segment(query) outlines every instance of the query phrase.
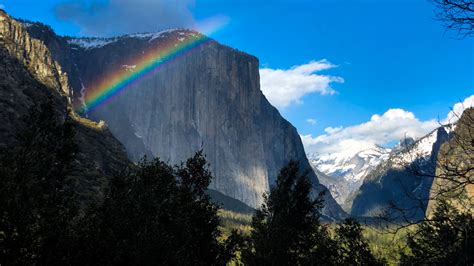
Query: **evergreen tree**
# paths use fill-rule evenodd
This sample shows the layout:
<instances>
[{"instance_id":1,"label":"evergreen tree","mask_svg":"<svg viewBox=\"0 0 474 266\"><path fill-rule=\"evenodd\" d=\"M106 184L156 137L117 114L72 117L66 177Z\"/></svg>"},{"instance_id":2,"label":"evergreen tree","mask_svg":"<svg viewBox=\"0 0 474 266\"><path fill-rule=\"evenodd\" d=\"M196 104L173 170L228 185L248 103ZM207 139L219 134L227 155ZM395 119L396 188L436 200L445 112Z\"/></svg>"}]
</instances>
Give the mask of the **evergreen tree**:
<instances>
[{"instance_id":1,"label":"evergreen tree","mask_svg":"<svg viewBox=\"0 0 474 266\"><path fill-rule=\"evenodd\" d=\"M297 161L292 161L281 170L275 186L271 188L270 193L265 198L261 208L255 214L252 221L252 231L242 255L244 262L250 265L302 265L329 264L334 258L335 243L331 240L325 227L320 224L320 214L323 204L322 195L315 199L311 198L312 185L306 173L301 173Z\"/></svg>"},{"instance_id":2,"label":"evergreen tree","mask_svg":"<svg viewBox=\"0 0 474 266\"><path fill-rule=\"evenodd\" d=\"M473 213L469 211L465 212L461 212L456 208L446 199L440 199L437 204L433 217L418 225L417 230L408 236L407 243L410 250L409 254L402 254L402 264L409 265L472 265L474 262L474 220Z\"/></svg>"},{"instance_id":3,"label":"evergreen tree","mask_svg":"<svg viewBox=\"0 0 474 266\"><path fill-rule=\"evenodd\" d=\"M378 262L371 252L368 243L364 238L362 234L362 228L358 222L354 219L348 218L342 223L337 226L335 239L337 243L338 251L337 259L334 262L335 265L375 265L382 264L382 262Z\"/></svg>"},{"instance_id":4,"label":"evergreen tree","mask_svg":"<svg viewBox=\"0 0 474 266\"><path fill-rule=\"evenodd\" d=\"M132 265L223 265L232 258L235 247L234 238L223 244L216 239L220 236L217 206L211 203L209 196L205 192L212 178L211 173L207 170L205 156L200 152L180 166L172 167L157 159L150 162L145 159L134 169L129 169L118 175L112 180L103 202L90 208L79 226L78 252L74 263L85 265L115 265L119 264Z\"/></svg>"},{"instance_id":5,"label":"evergreen tree","mask_svg":"<svg viewBox=\"0 0 474 266\"><path fill-rule=\"evenodd\" d=\"M0 265L29 264L57 264L62 262L64 258L68 256L70 240L70 224L77 211L74 198L73 187L67 178L76 150L74 142L74 131L70 121L56 113L53 100L49 100L38 108L33 107L25 118L25 126L20 132L14 146L1 151L0 162Z\"/></svg>"}]
</instances>

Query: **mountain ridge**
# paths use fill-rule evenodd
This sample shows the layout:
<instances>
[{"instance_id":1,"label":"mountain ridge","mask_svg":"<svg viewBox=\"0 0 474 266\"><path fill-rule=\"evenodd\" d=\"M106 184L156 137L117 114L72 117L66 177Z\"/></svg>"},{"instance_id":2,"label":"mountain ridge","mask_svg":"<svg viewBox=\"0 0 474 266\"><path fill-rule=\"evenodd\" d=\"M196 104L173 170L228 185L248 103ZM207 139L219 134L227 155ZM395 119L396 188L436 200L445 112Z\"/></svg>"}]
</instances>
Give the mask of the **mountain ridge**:
<instances>
[{"instance_id":1,"label":"mountain ridge","mask_svg":"<svg viewBox=\"0 0 474 266\"><path fill-rule=\"evenodd\" d=\"M296 159L300 162L302 169L310 169L300 138L295 128L279 114L278 110L269 104L259 88L258 58L211 40L210 44L165 67L157 73L138 82L134 89L116 97L111 103L89 115L94 120L105 120L114 135L124 144L131 159L136 160L144 155L151 154L172 163L181 161L197 150L203 148L209 159L211 170L216 177L210 188L242 201L252 207L258 207L262 201L262 195L273 183L280 168L291 159ZM69 74L74 97L73 101L76 106L81 104L80 96L99 76L116 71L134 71L123 68L125 58L132 58L151 45L159 45L160 38L156 38L151 41L135 38L127 38L93 49L87 49L68 43L64 37L60 37L38 25L33 24L27 27L28 32L36 38L43 40L52 52L53 56ZM339 218L346 215L328 192L326 193L327 213L332 212L329 216ZM314 172L310 170L310 177L317 192L325 189L319 182ZM180 30L162 35L168 38L180 38Z\"/></svg>"},{"instance_id":2,"label":"mountain ridge","mask_svg":"<svg viewBox=\"0 0 474 266\"><path fill-rule=\"evenodd\" d=\"M411 221L415 221L423 218L427 206L433 178L423 178L421 174L434 176L438 152L442 144L448 140L451 129L451 125L439 127L426 135L411 143L402 149L398 149L391 153L389 158L367 176L359 190L352 195L353 199L351 210L351 215L356 216L363 216L376 217L381 215L391 219L402 219Z\"/></svg>"}]
</instances>

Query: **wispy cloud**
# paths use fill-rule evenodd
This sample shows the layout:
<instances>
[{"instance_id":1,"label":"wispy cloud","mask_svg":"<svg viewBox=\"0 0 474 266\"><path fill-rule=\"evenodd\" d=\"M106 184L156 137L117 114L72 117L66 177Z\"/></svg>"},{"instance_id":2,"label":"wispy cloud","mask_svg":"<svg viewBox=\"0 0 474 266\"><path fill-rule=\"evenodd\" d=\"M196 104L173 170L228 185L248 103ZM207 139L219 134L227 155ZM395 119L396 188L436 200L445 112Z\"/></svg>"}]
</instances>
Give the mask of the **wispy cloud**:
<instances>
[{"instance_id":1,"label":"wispy cloud","mask_svg":"<svg viewBox=\"0 0 474 266\"><path fill-rule=\"evenodd\" d=\"M164 29L180 27L198 29L214 21L196 21L190 9L195 5L195 0L107 0L109 1L97 0L86 1L78 0L70 0L59 3L55 8L55 16L61 20L72 22L80 27L81 31L80 35L93 36L108 36L139 32L152 32ZM225 19L221 16L217 16L218 19Z\"/></svg>"},{"instance_id":2,"label":"wispy cloud","mask_svg":"<svg viewBox=\"0 0 474 266\"><path fill-rule=\"evenodd\" d=\"M310 118L306 119L306 122L311 125L316 125L317 124L317 120L313 118Z\"/></svg>"},{"instance_id":3,"label":"wispy cloud","mask_svg":"<svg viewBox=\"0 0 474 266\"><path fill-rule=\"evenodd\" d=\"M308 94L315 93L319 93L323 95L330 94L334 94L335 90L331 86L332 83L343 83L344 79L337 76L325 75L316 73L321 71L331 69L337 66L324 59L317 61L312 61L306 64L294 66L289 69L278 69L264 68L260 69L260 79L261 89L264 94L271 103L278 108L285 108L292 104L297 104L302 102L301 98Z\"/></svg>"},{"instance_id":4,"label":"wispy cloud","mask_svg":"<svg viewBox=\"0 0 474 266\"><path fill-rule=\"evenodd\" d=\"M318 136L306 135L301 136L306 152L311 153L326 154L330 154L343 152L348 153L356 153L369 147L375 145L384 145L392 142L401 140L407 137L416 138L422 137L442 124L448 122L455 122L462 113L464 109L474 106L474 94L460 103L454 105L453 111L448 114L446 118L440 121L433 119L424 121L419 119L411 112L401 109L390 109L380 115L375 113L368 122L346 127L326 128L324 134Z\"/></svg>"}]
</instances>

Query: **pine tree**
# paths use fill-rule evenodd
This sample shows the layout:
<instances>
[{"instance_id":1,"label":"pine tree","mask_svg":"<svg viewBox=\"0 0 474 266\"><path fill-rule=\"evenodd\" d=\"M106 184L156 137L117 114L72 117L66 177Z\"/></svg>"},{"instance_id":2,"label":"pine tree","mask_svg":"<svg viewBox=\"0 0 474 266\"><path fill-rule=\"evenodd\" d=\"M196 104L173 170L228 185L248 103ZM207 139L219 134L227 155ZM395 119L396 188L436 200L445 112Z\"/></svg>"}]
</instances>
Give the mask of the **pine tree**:
<instances>
[{"instance_id":1,"label":"pine tree","mask_svg":"<svg viewBox=\"0 0 474 266\"><path fill-rule=\"evenodd\" d=\"M213 176L207 169L205 156L200 152L183 164L173 167L157 159L151 161L143 160L137 167L126 170L114 177L102 203L98 203L91 207L79 224L77 246L78 253L74 263L84 265L123 265L223 265L233 257L236 243L232 238L226 243L221 243L217 240L220 235L217 207L205 192Z\"/></svg>"},{"instance_id":2,"label":"pine tree","mask_svg":"<svg viewBox=\"0 0 474 266\"><path fill-rule=\"evenodd\" d=\"M312 185L306 173L301 173L297 161L292 161L281 170L275 186L271 188L270 193L264 197L264 202L253 218L251 235L247 242L247 246L243 251L243 261L250 265L303 265L326 264L333 260L335 244L329 237L327 230L320 223L320 214L323 204L322 195L315 199L311 198Z\"/></svg>"},{"instance_id":3,"label":"pine tree","mask_svg":"<svg viewBox=\"0 0 474 266\"><path fill-rule=\"evenodd\" d=\"M337 226L335 239L337 243L338 253L337 258L334 262L335 265L382 265L382 262L377 261L377 259L372 254L367 241L362 234L362 227L356 220L349 218L342 223Z\"/></svg>"},{"instance_id":4,"label":"pine tree","mask_svg":"<svg viewBox=\"0 0 474 266\"><path fill-rule=\"evenodd\" d=\"M474 262L474 218L472 212L462 212L455 208L447 199L440 199L437 203L433 216L428 220L420 223L414 233L408 236L407 242L410 252L402 254L402 264L409 265L472 265Z\"/></svg>"}]
</instances>

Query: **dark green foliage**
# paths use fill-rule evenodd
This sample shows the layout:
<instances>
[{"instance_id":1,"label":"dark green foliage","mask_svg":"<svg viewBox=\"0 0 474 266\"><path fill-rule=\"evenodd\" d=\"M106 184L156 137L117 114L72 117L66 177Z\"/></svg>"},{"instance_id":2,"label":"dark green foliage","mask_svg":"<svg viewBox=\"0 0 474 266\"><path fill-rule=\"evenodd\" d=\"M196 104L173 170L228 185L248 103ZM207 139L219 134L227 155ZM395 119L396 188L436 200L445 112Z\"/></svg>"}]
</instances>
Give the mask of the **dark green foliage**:
<instances>
[{"instance_id":1,"label":"dark green foliage","mask_svg":"<svg viewBox=\"0 0 474 266\"><path fill-rule=\"evenodd\" d=\"M270 194L265 196L265 202L253 217L251 234L247 246L244 250L242 256L244 262L253 265L307 265L331 262L334 247L334 243L329 237L327 230L320 223L320 212L323 203L321 195L315 200L311 199L311 193L312 185L309 180L306 173L300 173L298 162L292 161L281 170L275 186L271 188Z\"/></svg>"},{"instance_id":2,"label":"dark green foliage","mask_svg":"<svg viewBox=\"0 0 474 266\"><path fill-rule=\"evenodd\" d=\"M402 254L402 264L409 265L472 265L474 262L474 220L472 212L462 213L446 200L440 198L432 218L428 219L420 224L415 232L409 235L407 241L408 246L411 250L411 254Z\"/></svg>"},{"instance_id":3,"label":"dark green foliage","mask_svg":"<svg viewBox=\"0 0 474 266\"><path fill-rule=\"evenodd\" d=\"M131 169L117 176L112 180L108 191L102 204L90 208L80 227L80 238L76 243L82 244L77 249L82 251L78 255L77 260L78 264L89 264L114 265L118 264L135 265L154 265L158 264L167 265L223 265L232 258L238 238L234 235L223 244L219 243L217 239L220 235L217 207L210 200L209 196L205 192L212 178L210 173L207 169L205 157L200 152L180 166L172 167L157 159L150 162L145 159L140 163L136 169Z\"/></svg>"},{"instance_id":4,"label":"dark green foliage","mask_svg":"<svg viewBox=\"0 0 474 266\"><path fill-rule=\"evenodd\" d=\"M25 120L25 125L18 137L16 145L1 152L0 165L0 265L23 264L59 264L67 254L71 235L70 222L77 213L74 197L73 186L66 177L71 169L71 165L76 149L74 142L74 132L70 121L54 112L54 102L50 100L38 108L32 108Z\"/></svg>"},{"instance_id":5,"label":"dark green foliage","mask_svg":"<svg viewBox=\"0 0 474 266\"><path fill-rule=\"evenodd\" d=\"M0 265L154 265L158 264L181 265L223 265L233 257L240 240L239 234L233 233L226 241L218 242L221 235L217 213L218 207L210 201L210 197L205 192L212 179L204 155L200 152L183 164L173 167L157 159L152 161L143 160L140 164L126 169L112 178L102 200L80 208L76 190L71 177L76 151L73 126L67 115L61 115L52 101L48 101L39 108L33 108L24 121L25 126L12 147L1 151L0 166Z\"/></svg>"},{"instance_id":6,"label":"dark green foliage","mask_svg":"<svg viewBox=\"0 0 474 266\"><path fill-rule=\"evenodd\" d=\"M335 238L331 238L327 227L321 224L320 219L321 210L323 206L322 193L313 200L311 194L313 187L306 173L301 173L297 162L291 160L288 165L281 170L276 182L276 186L272 187L269 194L265 196L265 201L261 208L254 215L252 221L252 228L249 236L242 251L242 258L245 263L251 265L375 265L382 264L375 259L370 250L367 241L363 238L361 225L352 219L348 219L337 227Z\"/></svg>"},{"instance_id":7,"label":"dark green foliage","mask_svg":"<svg viewBox=\"0 0 474 266\"><path fill-rule=\"evenodd\" d=\"M224 265L235 257L237 247L242 246L242 260L249 265L330 265L339 264L370 265L376 262L362 237L360 225L349 219L336 230L336 239L331 239L328 229L320 223L320 213L323 206L322 194L313 199L311 194L313 186L306 173L301 173L297 162L293 161L281 170L276 184L266 196L262 209L257 211L252 220L253 228L248 239L244 239L234 231L226 240L221 242L220 220L217 214L218 207L212 202L206 190L212 179L204 156L201 151L181 165L171 166L157 159L149 161L145 158L140 163L117 174L111 179L101 201L79 211L74 184L68 177L72 172L76 151L72 123L68 117L56 113L54 104L50 101L37 110L33 109L25 120L26 125L12 149L2 151L0 163L0 265Z\"/></svg>"},{"instance_id":8,"label":"dark green foliage","mask_svg":"<svg viewBox=\"0 0 474 266\"><path fill-rule=\"evenodd\" d=\"M377 261L373 254L371 253L368 242L364 238L362 234L362 228L360 224L353 219L347 219L336 228L336 235L335 239L337 243L338 250L337 259L333 262L337 265L377 265L382 263Z\"/></svg>"}]
</instances>

